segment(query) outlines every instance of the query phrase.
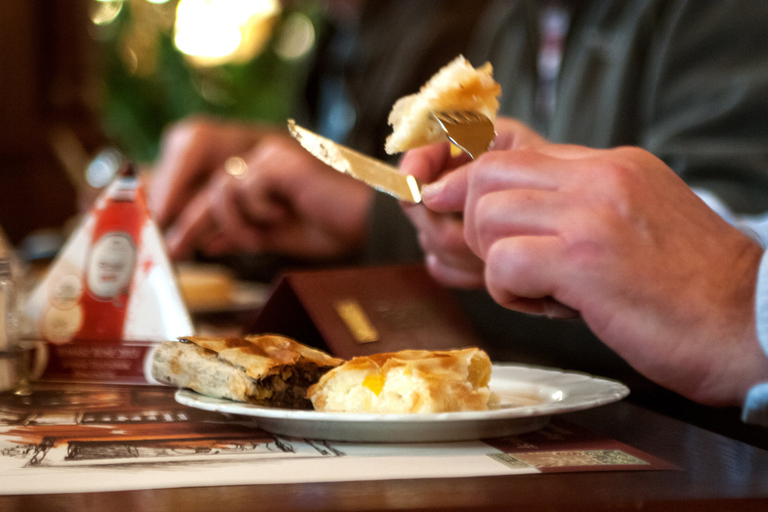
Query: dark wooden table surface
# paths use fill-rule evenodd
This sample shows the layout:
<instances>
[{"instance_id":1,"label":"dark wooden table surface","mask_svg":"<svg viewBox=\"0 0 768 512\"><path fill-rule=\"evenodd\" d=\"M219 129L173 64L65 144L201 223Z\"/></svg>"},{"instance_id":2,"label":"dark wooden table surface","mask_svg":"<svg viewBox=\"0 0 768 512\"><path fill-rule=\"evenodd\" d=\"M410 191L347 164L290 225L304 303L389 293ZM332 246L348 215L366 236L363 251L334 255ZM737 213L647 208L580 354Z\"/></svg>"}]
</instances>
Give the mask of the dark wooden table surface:
<instances>
[{"instance_id":1,"label":"dark wooden table surface","mask_svg":"<svg viewBox=\"0 0 768 512\"><path fill-rule=\"evenodd\" d=\"M563 510L616 511L631 510L710 511L715 510L768 511L768 452L624 402L564 416L571 421L674 464L680 469L674 470L585 472L465 478L207 487L92 493L0 496L0 512L58 510L124 512L167 510L190 512L207 511L263 510L268 511L309 510L337 511L358 510L509 510L538 511Z\"/></svg>"}]
</instances>

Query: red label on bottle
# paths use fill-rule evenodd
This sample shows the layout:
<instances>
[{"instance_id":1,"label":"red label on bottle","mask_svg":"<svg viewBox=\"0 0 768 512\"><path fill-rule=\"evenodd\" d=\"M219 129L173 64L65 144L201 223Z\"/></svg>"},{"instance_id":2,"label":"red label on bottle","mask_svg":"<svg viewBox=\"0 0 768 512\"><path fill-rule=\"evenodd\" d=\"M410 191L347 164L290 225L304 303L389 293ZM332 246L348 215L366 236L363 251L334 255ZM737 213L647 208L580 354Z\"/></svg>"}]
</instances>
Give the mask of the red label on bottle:
<instances>
[{"instance_id":1,"label":"red label on bottle","mask_svg":"<svg viewBox=\"0 0 768 512\"><path fill-rule=\"evenodd\" d=\"M120 341L122 337L131 285L141 241L141 234L147 215L142 196L135 186L135 180L126 180L125 185L118 188L113 196L108 198L103 208L95 213L97 217L92 236L92 240L86 269L84 286L85 290L80 299L83 313L82 326L74 338L79 339L97 341Z\"/></svg>"}]
</instances>

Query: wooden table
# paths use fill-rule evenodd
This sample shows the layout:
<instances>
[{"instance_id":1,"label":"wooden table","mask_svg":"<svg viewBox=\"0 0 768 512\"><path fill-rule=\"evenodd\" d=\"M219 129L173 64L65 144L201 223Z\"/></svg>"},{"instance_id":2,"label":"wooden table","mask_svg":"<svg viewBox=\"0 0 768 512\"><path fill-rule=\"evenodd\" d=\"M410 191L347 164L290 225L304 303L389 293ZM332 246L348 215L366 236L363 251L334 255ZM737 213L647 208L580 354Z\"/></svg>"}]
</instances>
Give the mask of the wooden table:
<instances>
[{"instance_id":1,"label":"wooden table","mask_svg":"<svg viewBox=\"0 0 768 512\"><path fill-rule=\"evenodd\" d=\"M0 496L0 511L67 510L108 512L169 510L189 512L212 510L263 510L267 511L308 510L340 511L357 510L520 510L528 511L573 510L645 510L704 511L719 510L768 511L768 452L624 402L567 415L568 420L675 464L680 470L629 471L545 474L492 477L410 480L183 488L95 493Z\"/></svg>"}]
</instances>

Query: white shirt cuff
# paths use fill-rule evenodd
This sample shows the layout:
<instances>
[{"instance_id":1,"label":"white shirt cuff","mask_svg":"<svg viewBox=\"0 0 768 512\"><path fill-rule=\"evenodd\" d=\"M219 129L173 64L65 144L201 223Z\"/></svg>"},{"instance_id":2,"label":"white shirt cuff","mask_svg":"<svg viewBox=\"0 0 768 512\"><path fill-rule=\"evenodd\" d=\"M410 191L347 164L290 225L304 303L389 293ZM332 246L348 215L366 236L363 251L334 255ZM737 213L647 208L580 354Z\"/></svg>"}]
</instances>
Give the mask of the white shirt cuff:
<instances>
[{"instance_id":1,"label":"white shirt cuff","mask_svg":"<svg viewBox=\"0 0 768 512\"><path fill-rule=\"evenodd\" d=\"M765 251L762 257L758 273L756 292L756 321L757 335L764 352L768 355L768 251ZM742 420L747 423L753 423L768 426L768 382L755 385L747 394L742 413Z\"/></svg>"}]
</instances>

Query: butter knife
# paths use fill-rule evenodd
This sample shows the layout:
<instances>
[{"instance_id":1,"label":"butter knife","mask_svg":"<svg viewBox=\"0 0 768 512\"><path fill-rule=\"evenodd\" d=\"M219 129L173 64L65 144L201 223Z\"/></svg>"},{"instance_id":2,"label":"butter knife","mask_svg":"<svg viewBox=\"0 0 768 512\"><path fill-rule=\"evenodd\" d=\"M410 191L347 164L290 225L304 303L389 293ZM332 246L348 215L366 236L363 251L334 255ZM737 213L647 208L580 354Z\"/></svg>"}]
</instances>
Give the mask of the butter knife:
<instances>
[{"instance_id":1,"label":"butter knife","mask_svg":"<svg viewBox=\"0 0 768 512\"><path fill-rule=\"evenodd\" d=\"M421 201L420 186L413 176L401 174L398 169L379 160L367 156L319 135L296 124L292 118L287 121L290 134L310 153L323 162L338 171L349 175L382 192L389 194L402 201L417 203Z\"/></svg>"}]
</instances>

